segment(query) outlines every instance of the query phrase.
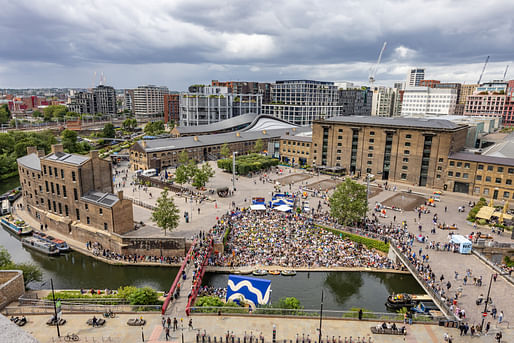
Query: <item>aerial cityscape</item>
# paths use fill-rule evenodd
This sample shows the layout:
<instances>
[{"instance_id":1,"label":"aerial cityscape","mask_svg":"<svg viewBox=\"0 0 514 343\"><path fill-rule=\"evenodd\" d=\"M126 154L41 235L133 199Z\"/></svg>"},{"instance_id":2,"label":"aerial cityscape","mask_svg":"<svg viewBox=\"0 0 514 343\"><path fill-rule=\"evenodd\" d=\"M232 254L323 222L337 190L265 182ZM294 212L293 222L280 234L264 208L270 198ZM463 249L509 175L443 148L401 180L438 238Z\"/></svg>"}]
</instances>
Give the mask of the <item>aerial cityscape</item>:
<instances>
[{"instance_id":1,"label":"aerial cityscape","mask_svg":"<svg viewBox=\"0 0 514 343\"><path fill-rule=\"evenodd\" d=\"M0 342L151 342L240 343L511 342L514 338L514 275L514 128L513 3L502 0L488 2L371 1L263 2L150 1L70 2L24 1L2 2L0 64Z\"/></svg>"}]
</instances>

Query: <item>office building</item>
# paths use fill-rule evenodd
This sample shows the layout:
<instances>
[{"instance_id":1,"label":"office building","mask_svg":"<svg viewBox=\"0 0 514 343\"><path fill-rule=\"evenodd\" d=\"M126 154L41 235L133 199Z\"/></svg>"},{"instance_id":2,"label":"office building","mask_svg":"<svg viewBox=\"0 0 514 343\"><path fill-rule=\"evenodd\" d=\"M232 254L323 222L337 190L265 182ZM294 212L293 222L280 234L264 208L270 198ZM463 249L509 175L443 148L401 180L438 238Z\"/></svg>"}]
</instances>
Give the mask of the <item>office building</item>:
<instances>
[{"instance_id":1,"label":"office building","mask_svg":"<svg viewBox=\"0 0 514 343\"><path fill-rule=\"evenodd\" d=\"M218 87L227 87L230 92L236 94L262 94L262 103L271 103L271 91L272 83L265 83L249 81L225 81L211 80L211 86Z\"/></svg>"},{"instance_id":2,"label":"office building","mask_svg":"<svg viewBox=\"0 0 514 343\"><path fill-rule=\"evenodd\" d=\"M361 116L371 115L372 101L373 97L373 93L369 88L363 89L357 88L355 89L339 89L338 105L341 106L340 115L363 115Z\"/></svg>"},{"instance_id":3,"label":"office building","mask_svg":"<svg viewBox=\"0 0 514 343\"><path fill-rule=\"evenodd\" d=\"M375 175L377 179L387 180L421 186L444 188L448 156L463 149L465 145L467 132L467 126L458 124L445 120L441 120L418 118L395 118L348 116L340 116L323 120L317 120L313 122L312 143L312 165L324 169L336 170L340 172L363 176L367 173Z\"/></svg>"},{"instance_id":4,"label":"office building","mask_svg":"<svg viewBox=\"0 0 514 343\"><path fill-rule=\"evenodd\" d=\"M407 75L406 82L406 86L409 87L420 86L420 82L425 79L425 69L423 68L412 68L414 69L410 69Z\"/></svg>"},{"instance_id":5,"label":"office building","mask_svg":"<svg viewBox=\"0 0 514 343\"><path fill-rule=\"evenodd\" d=\"M96 114L95 105L94 94L90 92L80 91L76 92L72 90L71 95L68 99L67 108L68 106L69 111L74 112L78 114Z\"/></svg>"},{"instance_id":6,"label":"office building","mask_svg":"<svg viewBox=\"0 0 514 343\"><path fill-rule=\"evenodd\" d=\"M132 89L125 89L124 92L124 101L123 103L124 107L123 109L128 111L130 114L134 114L134 90Z\"/></svg>"},{"instance_id":7,"label":"office building","mask_svg":"<svg viewBox=\"0 0 514 343\"><path fill-rule=\"evenodd\" d=\"M227 87L204 86L191 86L188 93L181 93L179 101L180 121L180 126L206 125L232 118L243 114L252 113L260 113L262 108L262 94L239 94L230 92Z\"/></svg>"},{"instance_id":8,"label":"office building","mask_svg":"<svg viewBox=\"0 0 514 343\"><path fill-rule=\"evenodd\" d=\"M504 110L502 116L503 124L504 126L508 126L510 127L514 125L514 80L510 80L507 85L506 92L505 102L504 106Z\"/></svg>"},{"instance_id":9,"label":"office building","mask_svg":"<svg viewBox=\"0 0 514 343\"><path fill-rule=\"evenodd\" d=\"M464 111L464 115L478 116L493 116L502 117L505 109L507 87L509 83L501 81L494 81L481 84L475 90L472 95L467 96Z\"/></svg>"},{"instance_id":10,"label":"office building","mask_svg":"<svg viewBox=\"0 0 514 343\"><path fill-rule=\"evenodd\" d=\"M399 115L399 110L401 110L400 89L396 88L384 87L376 87L373 91L371 114L373 116L385 117L389 117Z\"/></svg>"},{"instance_id":11,"label":"office building","mask_svg":"<svg viewBox=\"0 0 514 343\"><path fill-rule=\"evenodd\" d=\"M173 122L176 126L179 122L180 118L180 94L164 94L164 123Z\"/></svg>"},{"instance_id":12,"label":"office building","mask_svg":"<svg viewBox=\"0 0 514 343\"><path fill-rule=\"evenodd\" d=\"M337 86L332 82L305 80L284 80L278 81L272 85L271 94L271 103L263 105L262 110L263 114L267 114L298 125L310 125L313 120L320 118L329 118L341 114L341 107L338 103L339 94Z\"/></svg>"},{"instance_id":13,"label":"office building","mask_svg":"<svg viewBox=\"0 0 514 343\"><path fill-rule=\"evenodd\" d=\"M80 114L91 114L114 115L117 113L117 108L116 93L114 88L109 86L100 85L89 91L80 91L78 92L72 91L68 100L67 105L70 111Z\"/></svg>"},{"instance_id":14,"label":"office building","mask_svg":"<svg viewBox=\"0 0 514 343\"><path fill-rule=\"evenodd\" d=\"M142 116L164 116L164 95L170 93L166 87L160 87L152 85L147 86L140 86L134 89L134 96L133 100L134 114Z\"/></svg>"},{"instance_id":15,"label":"office building","mask_svg":"<svg viewBox=\"0 0 514 343\"><path fill-rule=\"evenodd\" d=\"M457 98L457 90L454 88L441 88L419 87L407 87L404 92L403 97L401 114L402 116L431 115L450 115L454 114Z\"/></svg>"}]
</instances>

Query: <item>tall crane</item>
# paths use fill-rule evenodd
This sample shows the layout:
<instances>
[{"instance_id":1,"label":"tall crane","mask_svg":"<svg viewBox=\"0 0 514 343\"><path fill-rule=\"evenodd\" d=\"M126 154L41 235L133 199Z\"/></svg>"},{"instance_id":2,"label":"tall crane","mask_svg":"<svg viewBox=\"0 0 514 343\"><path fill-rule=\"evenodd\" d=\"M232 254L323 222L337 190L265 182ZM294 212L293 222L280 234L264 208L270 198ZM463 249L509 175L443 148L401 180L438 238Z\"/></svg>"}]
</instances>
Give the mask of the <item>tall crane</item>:
<instances>
[{"instance_id":1,"label":"tall crane","mask_svg":"<svg viewBox=\"0 0 514 343\"><path fill-rule=\"evenodd\" d=\"M376 64L370 69L369 78L370 87L372 90L375 80L375 75L382 58L382 56L387 44L385 41L380 51Z\"/></svg>"},{"instance_id":2,"label":"tall crane","mask_svg":"<svg viewBox=\"0 0 514 343\"><path fill-rule=\"evenodd\" d=\"M490 56L487 56L487 57L484 64L482 71L478 80L477 84L480 85L480 83L482 79L484 73L489 60Z\"/></svg>"},{"instance_id":3,"label":"tall crane","mask_svg":"<svg viewBox=\"0 0 514 343\"><path fill-rule=\"evenodd\" d=\"M501 80L505 81L506 80L506 76L509 68L509 65L507 65L505 71L503 75L503 79Z\"/></svg>"}]
</instances>

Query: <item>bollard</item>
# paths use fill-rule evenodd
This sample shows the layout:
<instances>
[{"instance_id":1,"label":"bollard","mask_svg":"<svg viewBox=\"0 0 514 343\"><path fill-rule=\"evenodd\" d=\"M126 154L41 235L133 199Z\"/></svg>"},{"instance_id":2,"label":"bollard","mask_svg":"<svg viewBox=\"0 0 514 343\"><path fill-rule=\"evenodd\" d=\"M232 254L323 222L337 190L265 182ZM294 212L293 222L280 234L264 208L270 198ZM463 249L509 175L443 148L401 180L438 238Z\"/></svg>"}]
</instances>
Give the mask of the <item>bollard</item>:
<instances>
[{"instance_id":1,"label":"bollard","mask_svg":"<svg viewBox=\"0 0 514 343\"><path fill-rule=\"evenodd\" d=\"M235 338L232 334L231 339L231 343L235 343Z\"/></svg>"},{"instance_id":2,"label":"bollard","mask_svg":"<svg viewBox=\"0 0 514 343\"><path fill-rule=\"evenodd\" d=\"M214 343L217 343L217 338L218 337L214 336Z\"/></svg>"},{"instance_id":3,"label":"bollard","mask_svg":"<svg viewBox=\"0 0 514 343\"><path fill-rule=\"evenodd\" d=\"M200 337L199 331L196 335L196 342L199 343L200 338L199 335Z\"/></svg>"},{"instance_id":4,"label":"bollard","mask_svg":"<svg viewBox=\"0 0 514 343\"><path fill-rule=\"evenodd\" d=\"M211 337L209 334L208 339L208 343L211 343Z\"/></svg>"},{"instance_id":5,"label":"bollard","mask_svg":"<svg viewBox=\"0 0 514 343\"><path fill-rule=\"evenodd\" d=\"M237 338L237 343L241 343L240 337Z\"/></svg>"},{"instance_id":6,"label":"bollard","mask_svg":"<svg viewBox=\"0 0 514 343\"><path fill-rule=\"evenodd\" d=\"M205 333L202 337L202 343L205 343Z\"/></svg>"}]
</instances>

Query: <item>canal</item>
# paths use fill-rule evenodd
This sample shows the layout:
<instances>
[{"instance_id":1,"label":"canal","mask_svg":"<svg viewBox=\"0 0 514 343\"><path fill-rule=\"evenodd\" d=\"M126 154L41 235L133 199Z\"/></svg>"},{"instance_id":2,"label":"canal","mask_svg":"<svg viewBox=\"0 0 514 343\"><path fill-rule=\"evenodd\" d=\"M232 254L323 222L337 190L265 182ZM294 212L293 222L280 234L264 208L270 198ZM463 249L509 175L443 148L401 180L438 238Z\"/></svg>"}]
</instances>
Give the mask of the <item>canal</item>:
<instances>
[{"instance_id":1,"label":"canal","mask_svg":"<svg viewBox=\"0 0 514 343\"><path fill-rule=\"evenodd\" d=\"M4 193L17 187L20 185L19 178L19 176L18 175L2 180L0 180L0 195L4 194Z\"/></svg>"},{"instance_id":2,"label":"canal","mask_svg":"<svg viewBox=\"0 0 514 343\"><path fill-rule=\"evenodd\" d=\"M297 297L306 309L318 309L322 289L326 290L324 306L328 310L348 310L353 307L361 307L373 311L386 312L385 301L389 294L404 292L418 294L424 294L423 290L411 275L390 273L354 272L300 272L294 277L273 276L269 275L263 278L271 280L272 296L272 301L289 296ZM39 266L43 273L43 281L31 283L29 287L33 289L50 289L49 279L53 279L55 288L59 289L100 288L116 289L121 286L132 285L139 287L148 286L156 290L168 290L179 268L163 267L153 267L121 266L106 264L87 256L72 252L56 257L49 257L25 248L21 244L19 238L9 233L2 227L0 231L0 245L6 248L11 255L13 261L18 263L25 262L31 262ZM207 273L204 279L204 284L220 288L225 288L227 284L228 274Z\"/></svg>"}]
</instances>

